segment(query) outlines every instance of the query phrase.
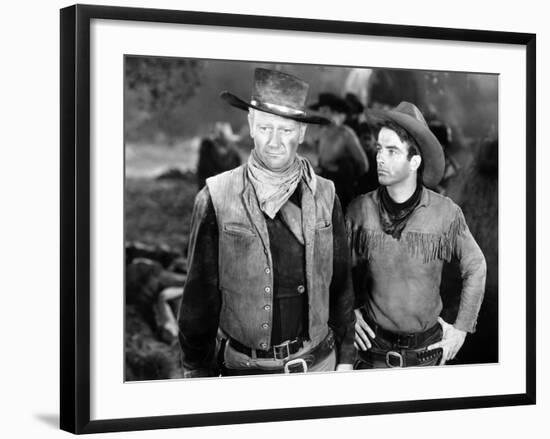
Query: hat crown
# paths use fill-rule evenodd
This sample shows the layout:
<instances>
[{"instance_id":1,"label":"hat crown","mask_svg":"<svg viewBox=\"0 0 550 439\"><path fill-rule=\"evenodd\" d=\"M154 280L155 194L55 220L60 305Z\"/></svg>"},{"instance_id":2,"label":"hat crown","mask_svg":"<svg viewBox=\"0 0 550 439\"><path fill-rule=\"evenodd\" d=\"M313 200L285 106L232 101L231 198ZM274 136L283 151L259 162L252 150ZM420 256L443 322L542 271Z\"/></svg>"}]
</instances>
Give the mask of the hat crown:
<instances>
[{"instance_id":1,"label":"hat crown","mask_svg":"<svg viewBox=\"0 0 550 439\"><path fill-rule=\"evenodd\" d=\"M404 101L402 101L393 111L401 113L410 116L424 125L428 128L428 125L424 117L418 108L414 104Z\"/></svg>"},{"instance_id":2,"label":"hat crown","mask_svg":"<svg viewBox=\"0 0 550 439\"><path fill-rule=\"evenodd\" d=\"M348 113L350 110L350 106L346 100L335 94L330 92L323 92L319 94L318 102L314 103L309 108L316 110L320 109L322 107L327 107L334 111L342 113Z\"/></svg>"},{"instance_id":3,"label":"hat crown","mask_svg":"<svg viewBox=\"0 0 550 439\"><path fill-rule=\"evenodd\" d=\"M309 86L307 83L296 77L279 71L269 70L261 68L256 68L254 76L254 89L252 95L252 100L261 103L266 103L291 108L297 110L303 110L306 103Z\"/></svg>"}]
</instances>

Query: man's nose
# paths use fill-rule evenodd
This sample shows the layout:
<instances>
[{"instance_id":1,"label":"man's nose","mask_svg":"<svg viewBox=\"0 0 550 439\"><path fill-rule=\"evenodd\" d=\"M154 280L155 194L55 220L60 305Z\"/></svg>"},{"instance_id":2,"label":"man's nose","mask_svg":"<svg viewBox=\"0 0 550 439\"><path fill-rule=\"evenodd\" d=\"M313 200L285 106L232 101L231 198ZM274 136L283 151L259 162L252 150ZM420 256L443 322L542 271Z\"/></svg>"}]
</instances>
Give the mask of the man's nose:
<instances>
[{"instance_id":1,"label":"man's nose","mask_svg":"<svg viewBox=\"0 0 550 439\"><path fill-rule=\"evenodd\" d=\"M378 164L383 163L383 154L379 151L378 153L377 151L376 157L376 161Z\"/></svg>"},{"instance_id":2,"label":"man's nose","mask_svg":"<svg viewBox=\"0 0 550 439\"><path fill-rule=\"evenodd\" d=\"M277 147L280 145L280 138L279 134L277 130L274 130L270 137L268 141L268 146L276 148Z\"/></svg>"}]
</instances>

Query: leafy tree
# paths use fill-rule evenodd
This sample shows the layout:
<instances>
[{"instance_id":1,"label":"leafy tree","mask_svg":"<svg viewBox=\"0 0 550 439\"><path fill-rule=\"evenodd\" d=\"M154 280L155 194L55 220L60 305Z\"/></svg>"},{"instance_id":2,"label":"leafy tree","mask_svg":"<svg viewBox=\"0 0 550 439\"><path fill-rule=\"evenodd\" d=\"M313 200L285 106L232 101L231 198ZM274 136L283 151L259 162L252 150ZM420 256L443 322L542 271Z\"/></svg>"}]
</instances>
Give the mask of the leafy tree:
<instances>
[{"instance_id":1,"label":"leafy tree","mask_svg":"<svg viewBox=\"0 0 550 439\"><path fill-rule=\"evenodd\" d=\"M177 132L177 113L188 100L195 95L197 89L201 84L201 76L202 64L200 60L162 57L127 56L125 60L125 78L127 114L127 126L135 131L159 131L170 138Z\"/></svg>"}]
</instances>

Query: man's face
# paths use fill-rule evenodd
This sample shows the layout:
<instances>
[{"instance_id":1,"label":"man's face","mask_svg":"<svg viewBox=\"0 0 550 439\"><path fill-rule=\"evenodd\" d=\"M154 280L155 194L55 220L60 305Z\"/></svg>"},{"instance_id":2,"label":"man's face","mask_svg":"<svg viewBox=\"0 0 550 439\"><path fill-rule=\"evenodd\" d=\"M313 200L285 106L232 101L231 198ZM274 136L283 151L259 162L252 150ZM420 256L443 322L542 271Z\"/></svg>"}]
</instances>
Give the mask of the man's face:
<instances>
[{"instance_id":1,"label":"man's face","mask_svg":"<svg viewBox=\"0 0 550 439\"><path fill-rule=\"evenodd\" d=\"M304 124L272 114L255 110L251 110L248 117L251 137L254 139L255 149L262 162L272 171L277 171L285 169L294 161L299 144L303 142L306 128Z\"/></svg>"},{"instance_id":2,"label":"man's face","mask_svg":"<svg viewBox=\"0 0 550 439\"><path fill-rule=\"evenodd\" d=\"M382 127L378 135L377 148L377 156L376 154L378 179L380 184L386 186L391 186L406 180L417 170L420 163L420 156L415 155L409 161L408 157L408 145L400 139L396 132L386 127Z\"/></svg>"}]
</instances>

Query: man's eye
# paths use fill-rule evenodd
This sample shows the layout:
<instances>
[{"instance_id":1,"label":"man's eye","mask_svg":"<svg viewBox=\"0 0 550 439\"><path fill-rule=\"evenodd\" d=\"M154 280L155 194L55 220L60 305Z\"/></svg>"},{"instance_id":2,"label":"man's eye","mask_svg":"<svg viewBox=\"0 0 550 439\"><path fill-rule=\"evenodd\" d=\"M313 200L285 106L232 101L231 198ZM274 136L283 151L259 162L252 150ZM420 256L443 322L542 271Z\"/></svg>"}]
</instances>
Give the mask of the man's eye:
<instances>
[{"instance_id":1,"label":"man's eye","mask_svg":"<svg viewBox=\"0 0 550 439\"><path fill-rule=\"evenodd\" d=\"M289 134L293 132L293 130L291 129L284 129L283 131L285 134Z\"/></svg>"}]
</instances>

